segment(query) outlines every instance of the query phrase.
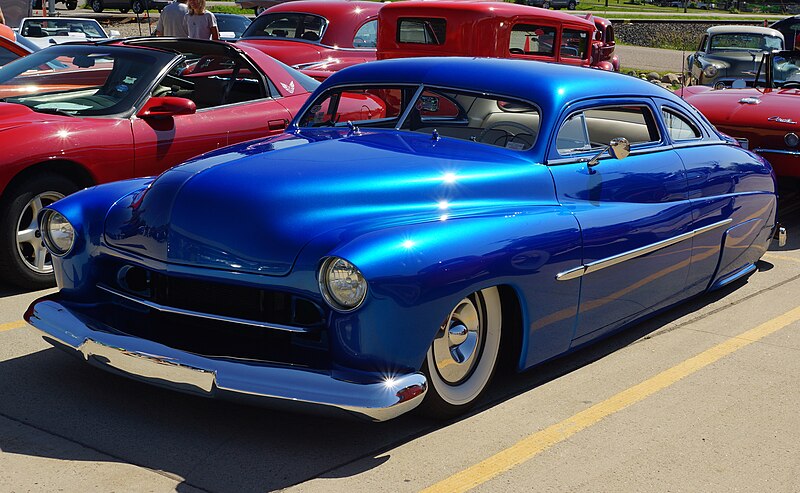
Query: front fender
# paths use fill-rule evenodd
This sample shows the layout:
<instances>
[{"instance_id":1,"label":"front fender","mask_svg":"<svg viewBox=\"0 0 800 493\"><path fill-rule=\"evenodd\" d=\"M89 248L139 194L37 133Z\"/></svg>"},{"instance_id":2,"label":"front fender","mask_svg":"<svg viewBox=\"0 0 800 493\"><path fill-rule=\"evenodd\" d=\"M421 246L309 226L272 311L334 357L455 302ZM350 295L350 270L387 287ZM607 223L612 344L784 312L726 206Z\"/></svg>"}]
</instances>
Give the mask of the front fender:
<instances>
[{"instance_id":1,"label":"front fender","mask_svg":"<svg viewBox=\"0 0 800 493\"><path fill-rule=\"evenodd\" d=\"M137 191L145 190L154 178L139 178L100 185L83 190L58 201L43 210L54 209L66 217L75 230L75 243L69 253L63 257L52 256L57 284L66 297L78 295L84 290L92 288L94 284L91 280L93 278L94 264L92 260L101 244L104 233L105 216L112 205L122 198Z\"/></svg>"},{"instance_id":2,"label":"front fender","mask_svg":"<svg viewBox=\"0 0 800 493\"><path fill-rule=\"evenodd\" d=\"M497 213L400 226L364 233L340 244L329 251L329 255L341 257L356 265L368 281L368 294L362 306L350 313L334 312L330 322L333 359L349 366L377 372L401 372L419 369L431 342L441 324L457 302L470 293L492 286L509 285L519 294L524 320L522 361L527 361L527 344L542 331L559 334L558 353L569 347L578 299L579 282L558 282L555 274L581 261L580 236L576 219L559 205L542 205L520 212ZM552 311L571 315L540 323Z\"/></svg>"}]
</instances>

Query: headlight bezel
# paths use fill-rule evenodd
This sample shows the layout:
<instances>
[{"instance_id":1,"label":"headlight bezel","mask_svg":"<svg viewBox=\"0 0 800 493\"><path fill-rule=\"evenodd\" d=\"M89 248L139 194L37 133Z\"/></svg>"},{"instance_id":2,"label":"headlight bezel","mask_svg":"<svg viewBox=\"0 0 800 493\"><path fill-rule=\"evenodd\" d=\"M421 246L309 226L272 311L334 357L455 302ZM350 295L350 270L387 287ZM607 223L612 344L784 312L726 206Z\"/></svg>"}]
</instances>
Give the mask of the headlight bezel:
<instances>
[{"instance_id":1,"label":"headlight bezel","mask_svg":"<svg viewBox=\"0 0 800 493\"><path fill-rule=\"evenodd\" d=\"M52 209L46 209L41 217L40 224L40 230L42 239L47 250L54 256L63 257L69 254L75 246L76 240L76 232L75 228L69 220L64 215L57 211ZM59 218L62 220L62 229L65 225L69 227L70 232L67 236L70 238L68 248L63 248L59 245L59 241L53 238L52 230L53 220Z\"/></svg>"},{"instance_id":2,"label":"headlight bezel","mask_svg":"<svg viewBox=\"0 0 800 493\"><path fill-rule=\"evenodd\" d=\"M717 76L719 72L720 68L713 64L710 64L703 68L703 74L708 78L713 78Z\"/></svg>"},{"instance_id":3,"label":"headlight bezel","mask_svg":"<svg viewBox=\"0 0 800 493\"><path fill-rule=\"evenodd\" d=\"M332 256L324 259L318 271L318 283L321 294L328 305L336 311L344 313L348 313L358 309L365 301L369 288L368 282L356 265L341 257ZM359 280L359 285L362 287L357 300L351 304L341 300L333 291L330 285L331 280L329 275L334 268L343 268L352 270Z\"/></svg>"}]
</instances>

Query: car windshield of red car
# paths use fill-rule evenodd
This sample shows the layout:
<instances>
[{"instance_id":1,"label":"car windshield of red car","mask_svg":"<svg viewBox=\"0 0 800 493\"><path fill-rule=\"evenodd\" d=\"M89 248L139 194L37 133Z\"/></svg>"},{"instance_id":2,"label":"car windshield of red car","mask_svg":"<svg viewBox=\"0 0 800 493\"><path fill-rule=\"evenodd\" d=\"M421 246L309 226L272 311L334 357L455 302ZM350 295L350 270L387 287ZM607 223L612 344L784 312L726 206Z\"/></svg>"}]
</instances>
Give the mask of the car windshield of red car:
<instances>
[{"instance_id":1,"label":"car windshield of red car","mask_svg":"<svg viewBox=\"0 0 800 493\"><path fill-rule=\"evenodd\" d=\"M306 41L319 42L324 34L327 20L320 16L303 13L275 13L263 14L255 19L242 36L242 38L263 37L300 39Z\"/></svg>"},{"instance_id":2,"label":"car windshield of red car","mask_svg":"<svg viewBox=\"0 0 800 493\"><path fill-rule=\"evenodd\" d=\"M158 51L109 46L65 45L48 48L11 63L0 68L0 98L5 102L25 105L37 112L63 114L77 116L102 116L123 113L132 109L134 105L148 89L163 67L175 59L177 55Z\"/></svg>"}]
</instances>

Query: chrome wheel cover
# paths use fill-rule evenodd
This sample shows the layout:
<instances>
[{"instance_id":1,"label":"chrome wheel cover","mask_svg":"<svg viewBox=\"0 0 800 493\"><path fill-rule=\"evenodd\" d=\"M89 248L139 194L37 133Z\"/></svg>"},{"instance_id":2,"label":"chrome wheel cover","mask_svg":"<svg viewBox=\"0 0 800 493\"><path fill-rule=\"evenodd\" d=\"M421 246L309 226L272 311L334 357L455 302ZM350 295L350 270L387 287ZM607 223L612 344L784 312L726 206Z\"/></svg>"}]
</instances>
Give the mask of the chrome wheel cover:
<instances>
[{"instance_id":1,"label":"chrome wheel cover","mask_svg":"<svg viewBox=\"0 0 800 493\"><path fill-rule=\"evenodd\" d=\"M445 382L451 385L455 385L462 381L470 375L479 357L486 331L485 318L482 314L482 297L473 295L460 301L443 325L433 342L432 347L436 370Z\"/></svg>"},{"instance_id":2,"label":"chrome wheel cover","mask_svg":"<svg viewBox=\"0 0 800 493\"><path fill-rule=\"evenodd\" d=\"M491 378L499 352L502 319L500 298L497 288L489 288L473 294L459 301L440 328L428 351L427 360L430 387L442 400L451 405L456 406L469 404L479 396Z\"/></svg>"},{"instance_id":3,"label":"chrome wheel cover","mask_svg":"<svg viewBox=\"0 0 800 493\"><path fill-rule=\"evenodd\" d=\"M38 215L43 208L64 197L61 193L53 191L46 191L36 195L23 208L17 221L16 232L16 246L19 257L27 268L38 274L49 274L53 272L52 259L45 247L39 230Z\"/></svg>"}]
</instances>

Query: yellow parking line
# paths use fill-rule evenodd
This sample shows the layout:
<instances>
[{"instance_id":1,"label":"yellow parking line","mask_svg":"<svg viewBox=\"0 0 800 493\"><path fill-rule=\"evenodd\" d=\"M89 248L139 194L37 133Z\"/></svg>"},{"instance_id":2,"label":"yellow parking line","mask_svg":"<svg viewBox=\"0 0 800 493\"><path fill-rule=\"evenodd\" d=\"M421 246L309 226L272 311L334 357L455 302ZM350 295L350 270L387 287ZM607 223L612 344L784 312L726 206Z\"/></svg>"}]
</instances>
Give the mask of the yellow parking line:
<instances>
[{"instance_id":1,"label":"yellow parking line","mask_svg":"<svg viewBox=\"0 0 800 493\"><path fill-rule=\"evenodd\" d=\"M424 493L454 492L465 492L531 459L540 453L598 422L605 417L624 409L644 399L734 352L779 330L800 319L800 306L784 314L713 347L651 378L621 392L563 421L527 437L508 448L481 462L423 490Z\"/></svg>"},{"instance_id":2,"label":"yellow parking line","mask_svg":"<svg viewBox=\"0 0 800 493\"><path fill-rule=\"evenodd\" d=\"M15 322L4 323L0 324L0 332L6 331L23 327L28 324L23 320L13 321Z\"/></svg>"}]
</instances>

